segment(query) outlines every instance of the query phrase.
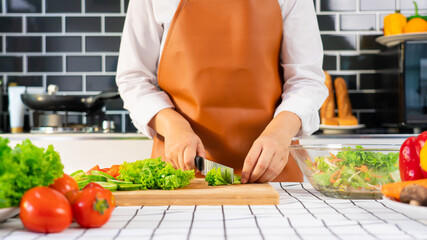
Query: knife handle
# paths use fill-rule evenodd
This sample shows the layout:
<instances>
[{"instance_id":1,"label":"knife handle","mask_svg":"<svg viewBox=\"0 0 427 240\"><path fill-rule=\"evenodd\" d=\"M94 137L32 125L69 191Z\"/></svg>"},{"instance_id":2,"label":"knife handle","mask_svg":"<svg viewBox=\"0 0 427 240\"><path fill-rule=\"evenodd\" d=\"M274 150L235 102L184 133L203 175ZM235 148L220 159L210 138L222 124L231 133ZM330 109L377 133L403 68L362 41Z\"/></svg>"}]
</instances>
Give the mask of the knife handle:
<instances>
[{"instance_id":1,"label":"knife handle","mask_svg":"<svg viewBox=\"0 0 427 240\"><path fill-rule=\"evenodd\" d=\"M195 165L198 170L201 171L204 169L204 158L200 156L196 155L194 161L195 161Z\"/></svg>"}]
</instances>

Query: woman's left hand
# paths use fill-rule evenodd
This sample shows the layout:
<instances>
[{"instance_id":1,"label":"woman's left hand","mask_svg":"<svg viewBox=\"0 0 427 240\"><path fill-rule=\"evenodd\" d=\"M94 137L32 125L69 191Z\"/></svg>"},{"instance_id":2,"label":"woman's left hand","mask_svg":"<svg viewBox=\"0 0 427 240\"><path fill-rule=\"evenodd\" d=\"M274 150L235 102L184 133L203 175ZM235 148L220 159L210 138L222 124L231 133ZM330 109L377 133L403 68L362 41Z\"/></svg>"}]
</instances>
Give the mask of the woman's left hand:
<instances>
[{"instance_id":1,"label":"woman's left hand","mask_svg":"<svg viewBox=\"0 0 427 240\"><path fill-rule=\"evenodd\" d=\"M242 183L251 182L268 182L274 180L282 171L287 163L289 154L288 148L292 142L292 138L294 137L301 127L301 122L298 116L290 112L281 112L274 118L259 137L254 142L245 160L241 175Z\"/></svg>"}]
</instances>

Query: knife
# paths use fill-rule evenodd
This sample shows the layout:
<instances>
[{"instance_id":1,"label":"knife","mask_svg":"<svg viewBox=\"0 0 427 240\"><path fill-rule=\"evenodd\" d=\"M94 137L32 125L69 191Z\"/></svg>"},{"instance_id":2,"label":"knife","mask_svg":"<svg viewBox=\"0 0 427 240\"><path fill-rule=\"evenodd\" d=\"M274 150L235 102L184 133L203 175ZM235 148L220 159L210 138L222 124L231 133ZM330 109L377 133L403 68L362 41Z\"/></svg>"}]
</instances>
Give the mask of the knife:
<instances>
[{"instance_id":1,"label":"knife","mask_svg":"<svg viewBox=\"0 0 427 240\"><path fill-rule=\"evenodd\" d=\"M197 169L200 170L202 175L206 175L208 172L214 168L218 168L218 166L221 170L221 175L224 179L224 180L231 184L235 183L234 182L234 169L230 167L211 161L204 158L196 155L195 160L194 158L195 164Z\"/></svg>"}]
</instances>

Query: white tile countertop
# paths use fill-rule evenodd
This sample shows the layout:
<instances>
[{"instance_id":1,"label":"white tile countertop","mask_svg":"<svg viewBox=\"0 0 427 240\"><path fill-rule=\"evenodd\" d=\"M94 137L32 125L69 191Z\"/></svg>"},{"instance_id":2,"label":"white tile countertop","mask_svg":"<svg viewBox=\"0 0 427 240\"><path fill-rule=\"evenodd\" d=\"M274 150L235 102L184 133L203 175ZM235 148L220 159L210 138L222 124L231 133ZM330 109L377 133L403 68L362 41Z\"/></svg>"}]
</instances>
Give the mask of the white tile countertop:
<instances>
[{"instance_id":1,"label":"white tile countertop","mask_svg":"<svg viewBox=\"0 0 427 240\"><path fill-rule=\"evenodd\" d=\"M272 183L273 187L280 193L280 205L254 206L164 206L117 207L108 223L101 228L93 229L81 229L74 223L65 231L55 234L38 234L29 232L23 228L19 218L10 219L0 225L0 238L8 240L15 239L23 240L60 239L86 239L90 240L99 239L199 239L295 239L361 239L365 240L374 239L427 239L427 215L409 213L394 209L382 200L347 200L324 197L317 192L307 183Z\"/></svg>"}]
</instances>

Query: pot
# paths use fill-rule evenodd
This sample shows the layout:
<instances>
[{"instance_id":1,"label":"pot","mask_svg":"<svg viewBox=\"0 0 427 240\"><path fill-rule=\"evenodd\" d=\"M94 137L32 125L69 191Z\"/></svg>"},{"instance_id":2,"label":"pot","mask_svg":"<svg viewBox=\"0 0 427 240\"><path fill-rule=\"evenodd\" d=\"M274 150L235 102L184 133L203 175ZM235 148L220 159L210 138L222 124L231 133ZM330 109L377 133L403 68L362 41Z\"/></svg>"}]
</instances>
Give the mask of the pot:
<instances>
[{"instance_id":1,"label":"pot","mask_svg":"<svg viewBox=\"0 0 427 240\"><path fill-rule=\"evenodd\" d=\"M106 99L114 99L120 96L118 92L103 92L95 96L81 95L66 95L44 94L33 94L25 93L21 95L22 102L27 106L33 110L50 111L64 111L87 112L94 112L101 109L105 104Z\"/></svg>"}]
</instances>

